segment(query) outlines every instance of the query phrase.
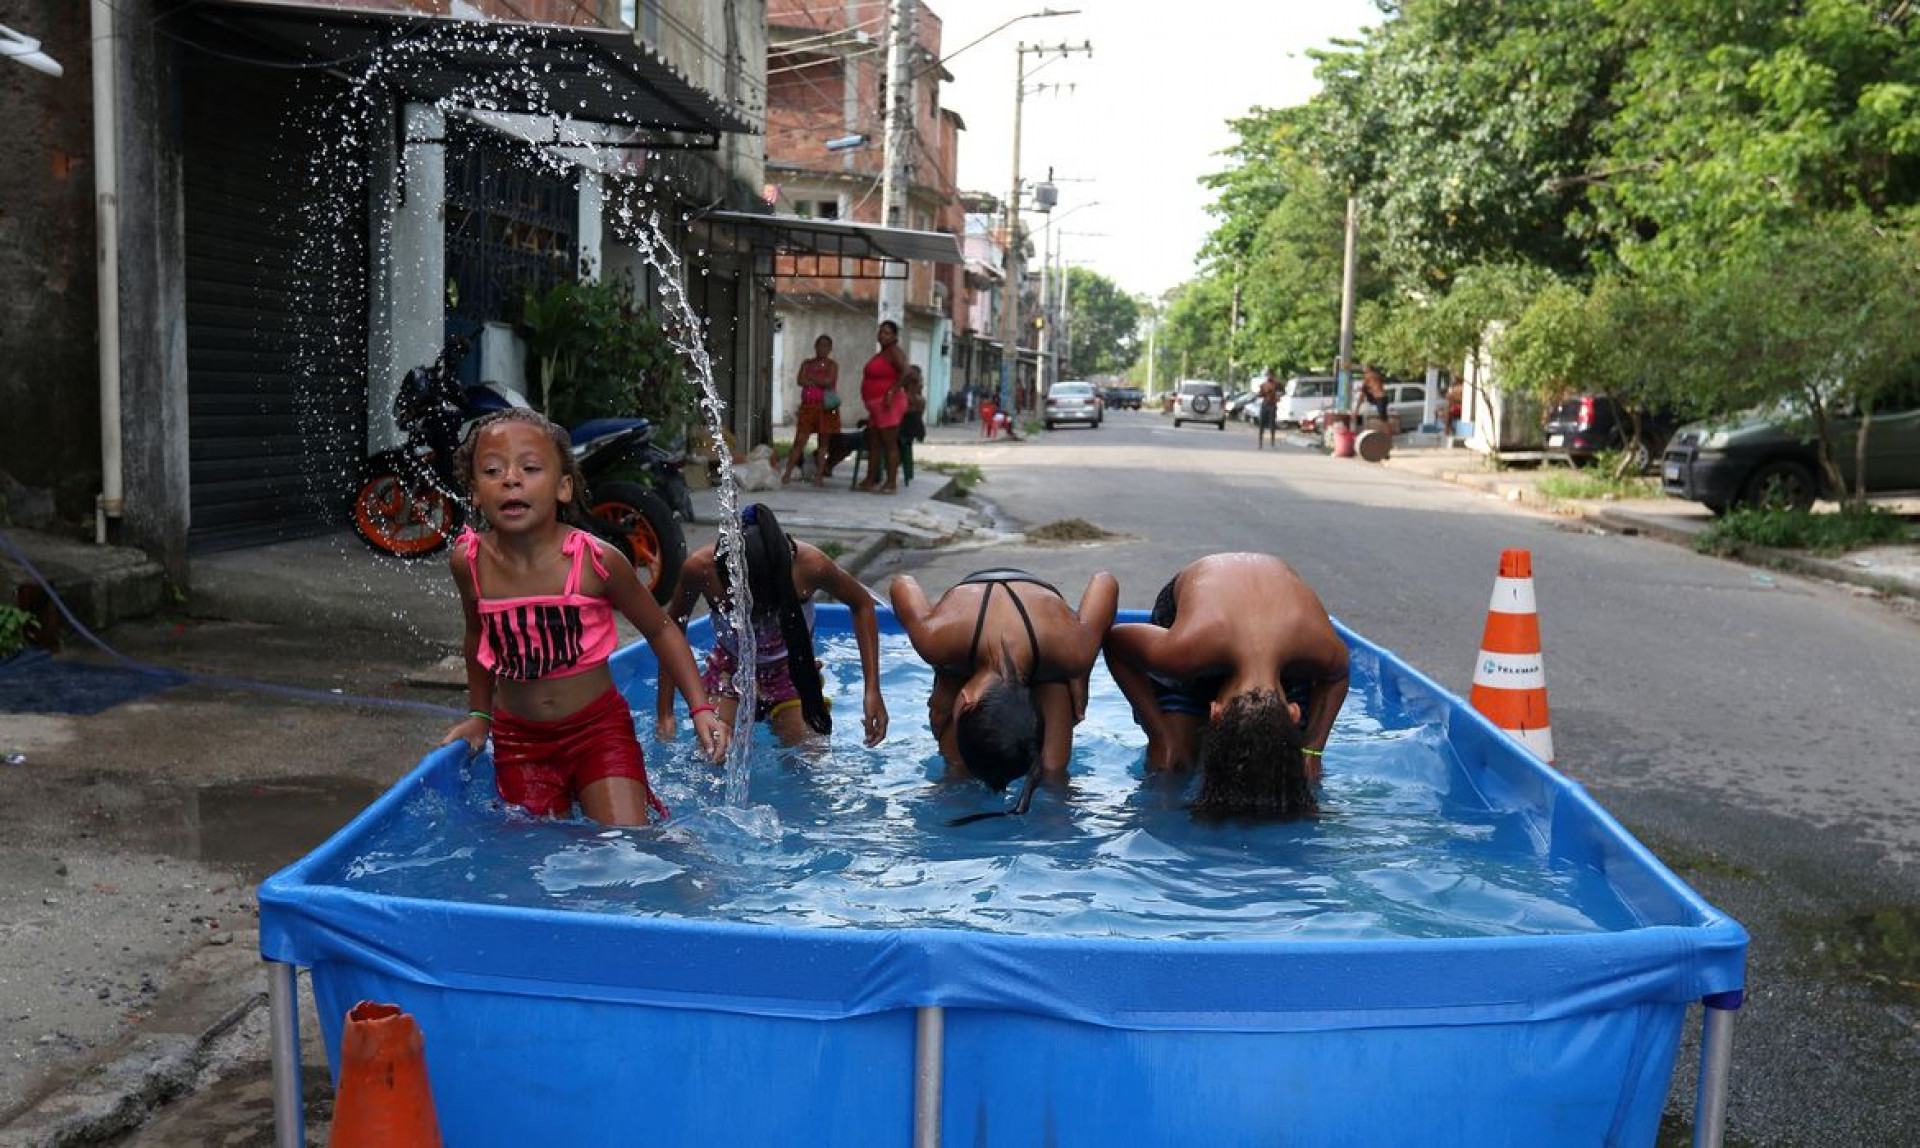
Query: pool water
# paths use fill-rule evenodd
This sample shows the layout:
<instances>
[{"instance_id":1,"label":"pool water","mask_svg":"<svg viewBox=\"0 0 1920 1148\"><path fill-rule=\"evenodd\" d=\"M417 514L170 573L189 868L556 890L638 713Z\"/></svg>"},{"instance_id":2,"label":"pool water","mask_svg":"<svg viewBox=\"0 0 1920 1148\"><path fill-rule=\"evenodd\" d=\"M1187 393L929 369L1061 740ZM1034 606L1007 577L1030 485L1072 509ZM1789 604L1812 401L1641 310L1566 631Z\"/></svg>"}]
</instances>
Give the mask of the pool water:
<instances>
[{"instance_id":1,"label":"pool water","mask_svg":"<svg viewBox=\"0 0 1920 1148\"><path fill-rule=\"evenodd\" d=\"M1490 808L1451 757L1434 700L1404 700L1359 665L1328 748L1320 819L1282 824L1195 823L1186 810L1194 778L1145 774L1143 736L1102 663L1096 669L1066 789L1043 787L1027 814L949 827L955 816L1012 806L1019 784L998 796L971 780L949 780L925 718L931 674L901 634L882 634L883 689L892 722L887 741L871 751L858 744L861 674L851 634L821 635L821 663L837 726L829 749L785 750L759 729L746 807L724 806L722 774L694 756L687 722L671 746L653 741L650 683L637 717L653 783L676 814L667 824L631 829L533 819L498 804L487 756L469 766L462 795L420 789L399 816L376 826L363 850L318 881L395 896L651 917L704 918L806 928L952 928L1011 934L1189 940L1295 938L1360 939L1598 933L1639 924L1597 870L1549 858L1522 812Z\"/></svg>"}]
</instances>

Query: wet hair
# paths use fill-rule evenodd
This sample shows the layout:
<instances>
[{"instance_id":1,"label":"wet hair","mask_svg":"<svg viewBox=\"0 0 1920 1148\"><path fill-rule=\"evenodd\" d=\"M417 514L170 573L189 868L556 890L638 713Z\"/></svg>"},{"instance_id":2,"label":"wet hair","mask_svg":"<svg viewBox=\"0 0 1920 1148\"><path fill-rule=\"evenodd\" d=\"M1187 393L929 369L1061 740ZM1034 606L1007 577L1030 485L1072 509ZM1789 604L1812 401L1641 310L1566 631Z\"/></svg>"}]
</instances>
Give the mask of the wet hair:
<instances>
[{"instance_id":1,"label":"wet hair","mask_svg":"<svg viewBox=\"0 0 1920 1148\"><path fill-rule=\"evenodd\" d=\"M772 510L764 504L750 504L740 512L749 595L755 624L772 623L779 625L788 653L788 670L799 697L803 718L808 727L820 735L831 733L832 721L824 696L822 676L801 602L793 581L795 544L780 526ZM724 535L715 548L716 572L723 587L730 583Z\"/></svg>"},{"instance_id":2,"label":"wet hair","mask_svg":"<svg viewBox=\"0 0 1920 1148\"><path fill-rule=\"evenodd\" d=\"M1302 735L1284 697L1271 690L1249 690L1228 699L1219 718L1207 725L1200 752L1201 790L1191 809L1195 816L1206 818L1254 818L1285 819L1317 815L1318 806L1307 778Z\"/></svg>"},{"instance_id":3,"label":"wet hair","mask_svg":"<svg viewBox=\"0 0 1920 1148\"><path fill-rule=\"evenodd\" d=\"M971 774L997 792L1028 773L1040 757L1044 740L1044 719L1033 700L1029 684L1013 670L1010 651L1002 647L999 678L983 691L976 705L955 719L956 745L963 763Z\"/></svg>"},{"instance_id":4,"label":"wet hair","mask_svg":"<svg viewBox=\"0 0 1920 1148\"><path fill-rule=\"evenodd\" d=\"M474 466L479 441L486 430L511 422L526 423L548 436L558 459L563 477L572 478L573 499L560 503L558 518L567 524L586 529L593 525L585 508L589 502L589 490L583 472L574 454L568 432L538 412L527 408L512 408L487 415L475 424L456 451L454 472L470 496L475 486Z\"/></svg>"}]
</instances>

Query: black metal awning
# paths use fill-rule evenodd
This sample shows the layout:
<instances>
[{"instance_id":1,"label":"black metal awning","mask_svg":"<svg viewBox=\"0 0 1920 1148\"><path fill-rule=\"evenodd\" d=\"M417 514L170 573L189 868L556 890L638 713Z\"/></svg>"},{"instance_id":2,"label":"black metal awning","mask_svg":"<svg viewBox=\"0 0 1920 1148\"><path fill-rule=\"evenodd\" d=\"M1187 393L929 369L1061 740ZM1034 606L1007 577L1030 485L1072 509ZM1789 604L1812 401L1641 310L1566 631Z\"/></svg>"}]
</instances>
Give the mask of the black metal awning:
<instances>
[{"instance_id":1,"label":"black metal awning","mask_svg":"<svg viewBox=\"0 0 1920 1148\"><path fill-rule=\"evenodd\" d=\"M323 68L385 84L416 100L617 125L659 134L645 146L716 147L720 133L757 134L758 128L687 80L649 46L636 41L629 30L496 21L398 11L380 11L275 0L211 0L168 19L171 32L188 44L220 55L258 58L266 52L283 65Z\"/></svg>"},{"instance_id":2,"label":"black metal awning","mask_svg":"<svg viewBox=\"0 0 1920 1148\"><path fill-rule=\"evenodd\" d=\"M711 211L697 221L707 229L708 249L753 254L755 274L761 278L810 277L865 279L905 279L909 263L963 263L958 238L948 233L923 231L847 221L729 211Z\"/></svg>"}]
</instances>

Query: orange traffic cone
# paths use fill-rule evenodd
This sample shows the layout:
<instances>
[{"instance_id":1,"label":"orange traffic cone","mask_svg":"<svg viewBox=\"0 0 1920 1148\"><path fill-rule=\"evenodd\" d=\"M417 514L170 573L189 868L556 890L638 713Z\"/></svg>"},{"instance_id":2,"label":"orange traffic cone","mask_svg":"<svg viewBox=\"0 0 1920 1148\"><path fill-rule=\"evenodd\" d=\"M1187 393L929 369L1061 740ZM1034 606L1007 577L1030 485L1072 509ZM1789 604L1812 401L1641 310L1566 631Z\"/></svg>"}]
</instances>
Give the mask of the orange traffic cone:
<instances>
[{"instance_id":1,"label":"orange traffic cone","mask_svg":"<svg viewBox=\"0 0 1920 1148\"><path fill-rule=\"evenodd\" d=\"M1502 555L1469 699L1473 707L1543 760L1551 763L1554 759L1529 550L1505 550Z\"/></svg>"},{"instance_id":2,"label":"orange traffic cone","mask_svg":"<svg viewBox=\"0 0 1920 1148\"><path fill-rule=\"evenodd\" d=\"M330 1140L332 1148L438 1148L442 1143L427 1075L422 1034L413 1018L394 1005L362 1001L348 1012L341 1045L340 1074Z\"/></svg>"}]
</instances>

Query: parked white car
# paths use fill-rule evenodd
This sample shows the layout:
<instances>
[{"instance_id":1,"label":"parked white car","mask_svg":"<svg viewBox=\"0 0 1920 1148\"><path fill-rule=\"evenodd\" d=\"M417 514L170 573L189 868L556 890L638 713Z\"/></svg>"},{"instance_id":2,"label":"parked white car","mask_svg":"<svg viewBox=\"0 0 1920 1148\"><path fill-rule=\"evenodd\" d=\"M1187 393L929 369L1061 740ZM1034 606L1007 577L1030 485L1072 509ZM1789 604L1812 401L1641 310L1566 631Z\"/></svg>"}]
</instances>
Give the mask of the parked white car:
<instances>
[{"instance_id":1,"label":"parked white car","mask_svg":"<svg viewBox=\"0 0 1920 1148\"><path fill-rule=\"evenodd\" d=\"M1287 381L1276 409L1276 420L1279 426L1299 426L1312 414L1332 408L1336 400L1337 380L1332 376L1316 376L1297 376Z\"/></svg>"},{"instance_id":2,"label":"parked white car","mask_svg":"<svg viewBox=\"0 0 1920 1148\"><path fill-rule=\"evenodd\" d=\"M1183 380L1179 383L1173 414L1175 428L1188 421L1215 423L1218 429L1224 429L1227 419L1224 389L1220 383L1206 380Z\"/></svg>"}]
</instances>

